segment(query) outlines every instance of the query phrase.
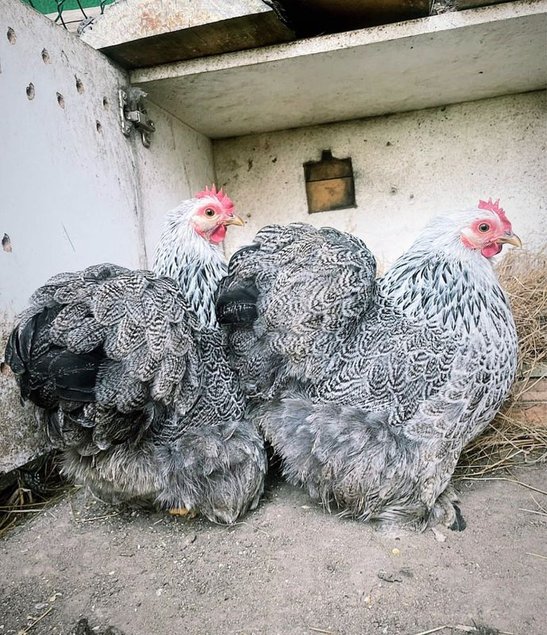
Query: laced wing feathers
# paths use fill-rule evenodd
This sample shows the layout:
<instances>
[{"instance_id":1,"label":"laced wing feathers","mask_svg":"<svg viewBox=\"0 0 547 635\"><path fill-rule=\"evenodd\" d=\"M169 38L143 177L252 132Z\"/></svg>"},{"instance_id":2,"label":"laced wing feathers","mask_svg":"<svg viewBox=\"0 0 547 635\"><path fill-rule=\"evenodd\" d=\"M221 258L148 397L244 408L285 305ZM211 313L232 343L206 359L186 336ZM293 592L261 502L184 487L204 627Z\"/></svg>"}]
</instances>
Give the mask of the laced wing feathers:
<instances>
[{"instance_id":1,"label":"laced wing feathers","mask_svg":"<svg viewBox=\"0 0 547 635\"><path fill-rule=\"evenodd\" d=\"M138 414L152 402L168 404L177 397L183 397L177 408L182 413L192 407L199 390L199 331L196 319L188 309L176 284L146 271L132 271L111 265L98 265L77 273L57 275L33 294L31 305L9 338L6 359L17 376L23 397L30 399L40 407L57 410L57 415L46 417L52 437L60 440L60 445L81 443L83 453L90 454L94 443L99 449L139 434L138 429L147 418ZM89 433L77 433L74 426L89 429Z\"/></svg>"}]
</instances>

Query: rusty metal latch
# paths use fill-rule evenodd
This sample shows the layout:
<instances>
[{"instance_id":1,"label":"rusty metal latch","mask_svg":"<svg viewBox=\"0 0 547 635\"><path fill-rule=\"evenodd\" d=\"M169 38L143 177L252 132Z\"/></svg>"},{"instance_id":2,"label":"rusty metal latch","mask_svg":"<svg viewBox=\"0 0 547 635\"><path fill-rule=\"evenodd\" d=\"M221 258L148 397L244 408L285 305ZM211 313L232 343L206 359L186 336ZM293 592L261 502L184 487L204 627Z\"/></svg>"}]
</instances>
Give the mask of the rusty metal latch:
<instances>
[{"instance_id":1,"label":"rusty metal latch","mask_svg":"<svg viewBox=\"0 0 547 635\"><path fill-rule=\"evenodd\" d=\"M143 103L143 99L147 94L139 88L130 86L119 90L119 104L122 133L126 136L130 136L132 130L135 129L140 133L143 145L148 148L150 145L150 136L155 130L154 122L148 118L146 109Z\"/></svg>"}]
</instances>

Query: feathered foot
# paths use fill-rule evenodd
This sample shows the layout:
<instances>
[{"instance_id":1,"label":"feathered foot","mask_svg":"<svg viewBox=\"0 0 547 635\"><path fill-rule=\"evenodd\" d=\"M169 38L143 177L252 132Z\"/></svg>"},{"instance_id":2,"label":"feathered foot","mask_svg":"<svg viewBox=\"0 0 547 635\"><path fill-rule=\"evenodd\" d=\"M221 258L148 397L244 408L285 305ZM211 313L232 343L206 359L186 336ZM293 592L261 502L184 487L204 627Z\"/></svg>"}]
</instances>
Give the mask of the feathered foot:
<instances>
[{"instance_id":1,"label":"feathered foot","mask_svg":"<svg viewBox=\"0 0 547 635\"><path fill-rule=\"evenodd\" d=\"M463 531L466 527L466 522L457 503L459 502L459 498L452 484L449 484L442 494L439 495L430 513L427 525L432 527L438 524L443 524L449 529L455 531Z\"/></svg>"},{"instance_id":2,"label":"feathered foot","mask_svg":"<svg viewBox=\"0 0 547 635\"><path fill-rule=\"evenodd\" d=\"M189 519L193 519L198 515L196 511L185 507L181 508L173 508L169 509L169 514L175 516L186 517Z\"/></svg>"},{"instance_id":3,"label":"feathered foot","mask_svg":"<svg viewBox=\"0 0 547 635\"><path fill-rule=\"evenodd\" d=\"M458 498L450 483L439 496L437 492L444 486L445 473L450 475L452 466L448 458L429 470L424 468L422 454L423 446L389 427L381 414L364 411L358 408L333 404L314 404L310 400L293 398L271 403L255 409L254 416L265 435L283 461L283 473L289 482L306 487L312 497L320 500L329 511L331 502L336 504L341 513L385 527L399 526L420 531L441 523L452 529L460 531L465 528L465 522L456 504Z\"/></svg>"},{"instance_id":4,"label":"feathered foot","mask_svg":"<svg viewBox=\"0 0 547 635\"><path fill-rule=\"evenodd\" d=\"M136 445L128 443L117 445L95 455L83 456L74 447L64 451L62 472L66 477L78 484L84 484L94 497L103 502L113 505L127 504L145 508L153 508L155 503L159 468L155 459L155 449L153 444L147 442Z\"/></svg>"},{"instance_id":5,"label":"feathered foot","mask_svg":"<svg viewBox=\"0 0 547 635\"><path fill-rule=\"evenodd\" d=\"M171 443L158 447L157 458L163 477L156 501L175 515L188 515L187 510L194 510L213 522L231 524L246 511L255 508L263 491L267 463L263 440L253 425L245 420L237 422L222 422L215 425L187 428Z\"/></svg>"}]
</instances>

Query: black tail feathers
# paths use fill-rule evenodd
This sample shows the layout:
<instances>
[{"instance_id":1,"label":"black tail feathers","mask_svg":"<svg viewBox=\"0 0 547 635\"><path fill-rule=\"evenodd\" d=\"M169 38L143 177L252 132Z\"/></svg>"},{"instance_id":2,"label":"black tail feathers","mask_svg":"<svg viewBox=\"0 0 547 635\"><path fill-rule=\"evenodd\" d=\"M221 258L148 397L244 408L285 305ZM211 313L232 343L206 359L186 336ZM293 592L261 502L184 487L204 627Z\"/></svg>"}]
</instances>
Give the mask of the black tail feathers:
<instances>
[{"instance_id":1,"label":"black tail feathers","mask_svg":"<svg viewBox=\"0 0 547 635\"><path fill-rule=\"evenodd\" d=\"M98 372L104 357L100 349L84 354L75 354L62 347L52 344L49 339L49 330L52 322L58 314L59 307L44 309L15 328L9 336L5 353L5 360L17 377L22 397L30 400L37 405L44 408L54 407L60 399L81 402L93 402L95 398L95 384Z\"/></svg>"},{"instance_id":2,"label":"black tail feathers","mask_svg":"<svg viewBox=\"0 0 547 635\"><path fill-rule=\"evenodd\" d=\"M227 278L219 291L216 304L216 312L218 323L225 325L250 324L254 322L258 315L257 308L258 290L253 281L243 281L233 288L229 288L230 278Z\"/></svg>"}]
</instances>

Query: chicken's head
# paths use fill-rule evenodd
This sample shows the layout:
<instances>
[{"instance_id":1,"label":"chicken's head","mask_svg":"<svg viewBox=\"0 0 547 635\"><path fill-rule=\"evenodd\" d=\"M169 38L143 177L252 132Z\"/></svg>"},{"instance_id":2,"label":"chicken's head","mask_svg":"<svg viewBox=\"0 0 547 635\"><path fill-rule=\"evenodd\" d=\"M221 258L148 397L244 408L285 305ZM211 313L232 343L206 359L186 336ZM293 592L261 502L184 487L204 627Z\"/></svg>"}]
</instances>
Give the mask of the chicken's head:
<instances>
[{"instance_id":1,"label":"chicken's head","mask_svg":"<svg viewBox=\"0 0 547 635\"><path fill-rule=\"evenodd\" d=\"M221 243L225 239L227 225L243 225L244 223L241 218L234 214L234 205L230 198L221 189L217 191L215 185L211 188L207 187L202 191L195 195L194 199L196 202L191 212L190 222L197 234L213 244Z\"/></svg>"},{"instance_id":2,"label":"chicken's head","mask_svg":"<svg viewBox=\"0 0 547 635\"><path fill-rule=\"evenodd\" d=\"M465 247L474 250L480 250L481 254L487 258L494 256L502 250L503 244L507 243L519 247L523 246L518 236L513 233L511 224L504 211L499 205L499 199L495 202L490 199L486 201L480 200L477 208L478 212L470 223L461 229L460 235L461 241Z\"/></svg>"}]
</instances>

